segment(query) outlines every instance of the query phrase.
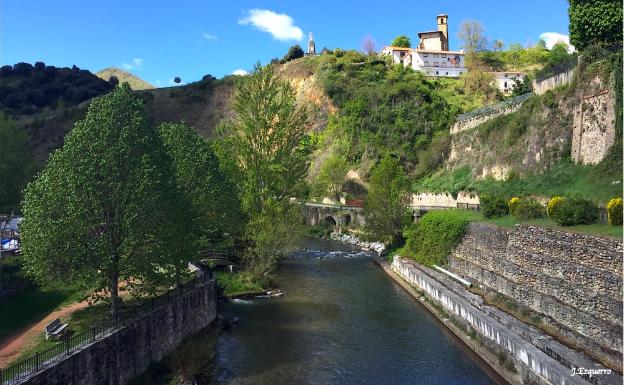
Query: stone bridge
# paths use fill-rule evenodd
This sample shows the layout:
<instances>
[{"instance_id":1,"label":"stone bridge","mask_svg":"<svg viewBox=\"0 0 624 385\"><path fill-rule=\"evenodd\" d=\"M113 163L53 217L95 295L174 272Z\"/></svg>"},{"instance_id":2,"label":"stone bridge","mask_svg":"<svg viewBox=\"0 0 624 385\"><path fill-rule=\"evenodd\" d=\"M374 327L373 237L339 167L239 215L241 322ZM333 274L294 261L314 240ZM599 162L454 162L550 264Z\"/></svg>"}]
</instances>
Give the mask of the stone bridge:
<instances>
[{"instance_id":1,"label":"stone bridge","mask_svg":"<svg viewBox=\"0 0 624 385\"><path fill-rule=\"evenodd\" d=\"M304 213L305 223L308 225L330 225L342 227L347 226L352 226L359 227L364 225L365 221L363 213L363 208L354 206L336 205L331 205L311 203L305 203L304 208Z\"/></svg>"}]
</instances>

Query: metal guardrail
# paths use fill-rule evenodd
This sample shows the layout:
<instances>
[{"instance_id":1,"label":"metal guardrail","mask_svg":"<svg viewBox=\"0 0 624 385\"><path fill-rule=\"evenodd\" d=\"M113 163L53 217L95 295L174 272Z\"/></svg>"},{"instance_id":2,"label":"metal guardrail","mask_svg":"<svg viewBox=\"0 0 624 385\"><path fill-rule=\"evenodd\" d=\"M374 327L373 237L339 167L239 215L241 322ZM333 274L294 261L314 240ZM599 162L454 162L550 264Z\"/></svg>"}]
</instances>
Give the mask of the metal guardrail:
<instances>
[{"instance_id":1,"label":"metal guardrail","mask_svg":"<svg viewBox=\"0 0 624 385\"><path fill-rule=\"evenodd\" d=\"M0 385L14 384L47 367L56 362L61 361L80 349L97 341L130 324L151 312L168 304L191 291L199 284L205 284L212 279L205 274L200 277L195 277L175 288L169 290L158 297L154 297L140 305L132 308L130 315L96 325L82 332L75 334L53 346L0 370Z\"/></svg>"}]
</instances>

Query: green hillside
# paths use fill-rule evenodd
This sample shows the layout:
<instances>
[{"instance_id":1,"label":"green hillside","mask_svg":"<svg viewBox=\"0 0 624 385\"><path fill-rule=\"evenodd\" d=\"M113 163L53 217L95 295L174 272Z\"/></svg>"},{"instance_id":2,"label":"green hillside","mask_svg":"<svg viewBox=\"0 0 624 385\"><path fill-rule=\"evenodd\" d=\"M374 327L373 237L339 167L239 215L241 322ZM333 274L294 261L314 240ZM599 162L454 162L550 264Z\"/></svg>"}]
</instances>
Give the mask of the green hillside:
<instances>
[{"instance_id":1,"label":"green hillside","mask_svg":"<svg viewBox=\"0 0 624 385\"><path fill-rule=\"evenodd\" d=\"M109 67L104 69L97 72L96 76L108 82L112 75L118 79L120 84L126 82L124 83L128 83L133 90L143 90L156 88L154 86L135 75L131 73L118 68L113 67Z\"/></svg>"}]
</instances>

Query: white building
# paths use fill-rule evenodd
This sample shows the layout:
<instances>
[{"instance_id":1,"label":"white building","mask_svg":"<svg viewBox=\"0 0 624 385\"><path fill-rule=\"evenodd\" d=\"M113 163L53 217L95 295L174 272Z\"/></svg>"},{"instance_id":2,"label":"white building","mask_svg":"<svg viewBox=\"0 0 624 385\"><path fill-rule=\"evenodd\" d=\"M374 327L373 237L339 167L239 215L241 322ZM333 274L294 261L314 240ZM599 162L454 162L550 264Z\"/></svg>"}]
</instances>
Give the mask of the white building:
<instances>
[{"instance_id":1,"label":"white building","mask_svg":"<svg viewBox=\"0 0 624 385\"><path fill-rule=\"evenodd\" d=\"M517 81L522 82L524 78L524 74L520 72L492 72L492 75L494 75L495 81L497 87L502 93L507 94L511 93L516 82Z\"/></svg>"},{"instance_id":2,"label":"white building","mask_svg":"<svg viewBox=\"0 0 624 385\"><path fill-rule=\"evenodd\" d=\"M381 50L380 54L385 55L390 55L394 64L402 64L433 77L457 77L467 71L465 65L465 55L463 50L457 51L450 51L448 48L448 17L445 13L437 16L438 31L419 32L419 43L417 48L406 48L390 46L386 46Z\"/></svg>"},{"instance_id":3,"label":"white building","mask_svg":"<svg viewBox=\"0 0 624 385\"><path fill-rule=\"evenodd\" d=\"M426 73L427 75L437 77L458 77L467 71L465 67L465 59L463 51L440 51L420 49L414 49L403 61L404 66L411 66L414 70Z\"/></svg>"}]
</instances>

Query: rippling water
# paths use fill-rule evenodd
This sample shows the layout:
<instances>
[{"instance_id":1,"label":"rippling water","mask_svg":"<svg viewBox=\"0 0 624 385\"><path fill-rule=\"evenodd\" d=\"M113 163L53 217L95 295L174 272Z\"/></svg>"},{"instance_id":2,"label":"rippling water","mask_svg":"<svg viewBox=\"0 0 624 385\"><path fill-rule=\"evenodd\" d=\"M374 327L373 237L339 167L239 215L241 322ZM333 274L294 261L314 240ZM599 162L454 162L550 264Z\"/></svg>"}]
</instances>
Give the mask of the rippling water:
<instances>
[{"instance_id":1,"label":"rippling water","mask_svg":"<svg viewBox=\"0 0 624 385\"><path fill-rule=\"evenodd\" d=\"M427 311L405 292L371 261L371 254L354 251L350 247L333 242L312 240L306 244L307 248L325 251L303 250L285 261L277 279L279 286L285 293L284 297L231 302L225 305L223 311L224 315L239 317L241 322L220 336L218 344L219 363L222 368L218 383L235 385L326 384L494 384L498 382L490 378L472 355L441 325Z\"/></svg>"}]
</instances>

